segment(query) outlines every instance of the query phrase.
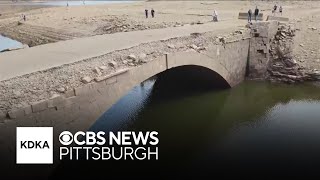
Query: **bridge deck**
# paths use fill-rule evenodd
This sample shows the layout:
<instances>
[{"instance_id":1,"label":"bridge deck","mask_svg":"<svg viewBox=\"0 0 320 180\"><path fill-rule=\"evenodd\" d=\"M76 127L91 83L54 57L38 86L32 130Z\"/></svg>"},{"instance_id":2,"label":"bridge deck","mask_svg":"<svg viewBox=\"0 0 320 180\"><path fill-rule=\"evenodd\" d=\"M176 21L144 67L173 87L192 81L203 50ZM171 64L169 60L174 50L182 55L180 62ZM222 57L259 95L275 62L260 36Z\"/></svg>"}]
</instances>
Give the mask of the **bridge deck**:
<instances>
[{"instance_id":1,"label":"bridge deck","mask_svg":"<svg viewBox=\"0 0 320 180\"><path fill-rule=\"evenodd\" d=\"M24 49L8 52L0 53L0 81L35 72L40 71L59 66L106 54L113 51L129 48L138 45L142 43L146 43L178 37L187 36L196 32L200 33L212 31L217 32L217 34L224 34L238 28L238 26L243 25L243 21L221 21L223 22L209 23L198 25L192 25L179 27L138 31L102 35L71 40L38 46L31 48Z\"/></svg>"}]
</instances>

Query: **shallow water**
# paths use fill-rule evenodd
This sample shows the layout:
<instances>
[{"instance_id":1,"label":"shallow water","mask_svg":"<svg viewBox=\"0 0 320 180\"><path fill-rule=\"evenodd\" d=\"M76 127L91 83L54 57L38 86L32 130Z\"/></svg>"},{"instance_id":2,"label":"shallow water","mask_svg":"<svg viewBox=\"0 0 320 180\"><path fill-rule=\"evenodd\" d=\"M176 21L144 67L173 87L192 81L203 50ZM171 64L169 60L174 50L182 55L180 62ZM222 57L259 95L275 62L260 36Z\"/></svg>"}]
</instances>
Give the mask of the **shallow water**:
<instances>
[{"instance_id":1,"label":"shallow water","mask_svg":"<svg viewBox=\"0 0 320 180\"><path fill-rule=\"evenodd\" d=\"M15 40L5 37L0 35L0 53L3 50L10 48L20 48L24 45L23 44Z\"/></svg>"}]
</instances>

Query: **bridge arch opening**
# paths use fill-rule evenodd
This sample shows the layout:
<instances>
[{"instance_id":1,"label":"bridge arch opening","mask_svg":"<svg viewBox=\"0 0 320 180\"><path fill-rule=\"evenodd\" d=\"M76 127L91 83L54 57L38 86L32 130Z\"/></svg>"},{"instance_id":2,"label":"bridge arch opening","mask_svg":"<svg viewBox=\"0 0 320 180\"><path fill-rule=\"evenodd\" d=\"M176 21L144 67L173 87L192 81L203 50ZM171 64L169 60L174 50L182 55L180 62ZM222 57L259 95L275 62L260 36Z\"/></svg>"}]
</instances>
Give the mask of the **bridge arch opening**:
<instances>
[{"instance_id":1,"label":"bridge arch opening","mask_svg":"<svg viewBox=\"0 0 320 180\"><path fill-rule=\"evenodd\" d=\"M227 81L218 73L208 68L202 66L194 65L183 65L185 66L180 66L169 69L160 73L156 75L156 80L152 91L152 95L163 97L161 98L171 97L193 93L208 91L220 89L226 89L231 87Z\"/></svg>"}]
</instances>

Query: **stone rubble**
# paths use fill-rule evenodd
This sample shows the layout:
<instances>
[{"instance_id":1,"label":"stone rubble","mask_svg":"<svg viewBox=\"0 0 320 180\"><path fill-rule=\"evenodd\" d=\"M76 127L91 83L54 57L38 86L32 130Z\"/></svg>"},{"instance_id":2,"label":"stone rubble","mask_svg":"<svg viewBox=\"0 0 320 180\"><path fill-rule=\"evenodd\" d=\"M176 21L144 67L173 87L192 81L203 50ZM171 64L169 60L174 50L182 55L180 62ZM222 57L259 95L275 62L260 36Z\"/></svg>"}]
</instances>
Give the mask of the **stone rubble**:
<instances>
[{"instance_id":1,"label":"stone rubble","mask_svg":"<svg viewBox=\"0 0 320 180\"><path fill-rule=\"evenodd\" d=\"M93 80L88 76L84 76L86 77L82 77L81 80L82 82L86 84L87 83L89 83Z\"/></svg>"},{"instance_id":2,"label":"stone rubble","mask_svg":"<svg viewBox=\"0 0 320 180\"><path fill-rule=\"evenodd\" d=\"M313 81L320 80L320 73L317 69L316 71L312 70L308 70L298 64L295 58L292 51L294 42L293 38L295 35L295 29L290 26L286 25L280 25L276 34L271 44L270 51L271 59L268 66L268 75L267 79L273 82L298 83L296 82ZM298 46L304 47L303 43Z\"/></svg>"}]
</instances>

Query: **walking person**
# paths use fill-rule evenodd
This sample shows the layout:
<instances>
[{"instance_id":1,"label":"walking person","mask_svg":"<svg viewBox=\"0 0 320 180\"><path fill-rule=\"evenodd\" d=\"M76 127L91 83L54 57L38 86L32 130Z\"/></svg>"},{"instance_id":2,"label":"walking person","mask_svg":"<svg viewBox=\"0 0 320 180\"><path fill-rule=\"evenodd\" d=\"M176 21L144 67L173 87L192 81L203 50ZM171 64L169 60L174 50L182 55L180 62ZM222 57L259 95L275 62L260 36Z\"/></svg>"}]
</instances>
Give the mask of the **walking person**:
<instances>
[{"instance_id":1,"label":"walking person","mask_svg":"<svg viewBox=\"0 0 320 180\"><path fill-rule=\"evenodd\" d=\"M252 15L252 10L250 8L248 11L248 22L251 23Z\"/></svg>"},{"instance_id":2,"label":"walking person","mask_svg":"<svg viewBox=\"0 0 320 180\"><path fill-rule=\"evenodd\" d=\"M145 9L145 15L147 19L148 17L148 9Z\"/></svg>"},{"instance_id":3,"label":"walking person","mask_svg":"<svg viewBox=\"0 0 320 180\"><path fill-rule=\"evenodd\" d=\"M152 18L154 18L155 12L153 8L152 7L151 12Z\"/></svg>"},{"instance_id":4,"label":"walking person","mask_svg":"<svg viewBox=\"0 0 320 180\"><path fill-rule=\"evenodd\" d=\"M279 9L279 11L282 17L282 6L280 6Z\"/></svg>"},{"instance_id":5,"label":"walking person","mask_svg":"<svg viewBox=\"0 0 320 180\"><path fill-rule=\"evenodd\" d=\"M255 16L255 20L256 22L259 14L259 10L257 6L256 6L254 14Z\"/></svg>"}]
</instances>

